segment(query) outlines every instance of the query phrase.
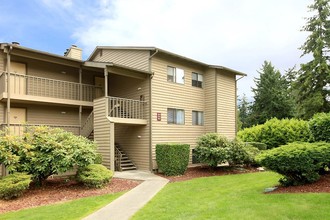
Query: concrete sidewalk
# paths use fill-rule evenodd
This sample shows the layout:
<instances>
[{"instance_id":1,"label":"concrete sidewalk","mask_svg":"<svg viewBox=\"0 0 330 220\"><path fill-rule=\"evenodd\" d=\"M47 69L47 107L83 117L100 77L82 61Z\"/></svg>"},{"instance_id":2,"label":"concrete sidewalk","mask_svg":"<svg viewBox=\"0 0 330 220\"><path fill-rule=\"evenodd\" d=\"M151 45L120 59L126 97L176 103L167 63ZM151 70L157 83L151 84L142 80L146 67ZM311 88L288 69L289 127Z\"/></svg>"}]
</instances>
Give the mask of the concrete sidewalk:
<instances>
[{"instance_id":1,"label":"concrete sidewalk","mask_svg":"<svg viewBox=\"0 0 330 220\"><path fill-rule=\"evenodd\" d=\"M112 220L125 220L130 218L150 200L168 183L167 179L160 177L151 173L141 171L133 170L135 171L115 172L114 177L119 178L135 180L141 180L145 181L139 185L104 207L92 214L83 219L85 220L103 220L107 219Z\"/></svg>"}]
</instances>

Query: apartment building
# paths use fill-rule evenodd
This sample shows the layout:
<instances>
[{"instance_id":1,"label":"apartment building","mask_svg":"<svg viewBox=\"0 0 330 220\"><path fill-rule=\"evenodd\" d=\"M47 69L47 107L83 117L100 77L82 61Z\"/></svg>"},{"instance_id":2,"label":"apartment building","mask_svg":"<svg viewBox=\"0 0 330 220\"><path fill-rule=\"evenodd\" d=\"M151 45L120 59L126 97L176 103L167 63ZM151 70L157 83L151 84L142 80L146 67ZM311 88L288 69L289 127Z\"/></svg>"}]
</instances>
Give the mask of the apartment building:
<instances>
[{"instance_id":1,"label":"apartment building","mask_svg":"<svg viewBox=\"0 0 330 220\"><path fill-rule=\"evenodd\" d=\"M152 170L157 169L155 154L155 146L159 143L185 143L190 145L192 150L196 145L197 137L208 132L218 132L232 139L236 134L236 92L237 80L246 74L222 66L210 65L154 47L122 47L102 46L96 47L87 60L82 61L82 50L75 46L71 46L63 56L27 48L17 44L1 43L0 48L0 120L1 128L8 127L10 132L18 135L23 131L25 126L36 125L46 125L54 127L60 127L77 135L82 135L94 139L98 146L98 151L102 154L104 165L113 170L123 170L136 168L143 170Z\"/></svg>"}]
</instances>

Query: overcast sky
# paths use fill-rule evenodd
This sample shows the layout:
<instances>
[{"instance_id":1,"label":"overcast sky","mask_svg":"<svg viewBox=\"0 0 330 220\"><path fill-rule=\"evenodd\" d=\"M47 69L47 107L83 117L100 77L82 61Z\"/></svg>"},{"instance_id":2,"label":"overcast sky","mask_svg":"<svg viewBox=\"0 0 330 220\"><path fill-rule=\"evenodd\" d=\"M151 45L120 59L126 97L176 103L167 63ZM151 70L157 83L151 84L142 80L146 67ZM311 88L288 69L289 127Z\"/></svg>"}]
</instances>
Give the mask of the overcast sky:
<instances>
[{"instance_id":1,"label":"overcast sky","mask_svg":"<svg viewBox=\"0 0 330 220\"><path fill-rule=\"evenodd\" d=\"M0 24L2 28L0 35L0 42L7 42L18 41L23 46L58 54L62 54L71 44L75 44L83 49L85 60L96 46L154 46L210 64L222 65L249 74L244 78L239 80L238 91L240 95L244 93L251 97L251 87L254 87L253 79L259 75L257 72L265 60L271 61L273 65L283 73L287 69L304 62L309 58L300 58L301 52L298 48L304 43L308 33L299 31L306 22L305 17L309 17L307 6L311 4L313 0L158 0L17 0L1 0L0 9Z\"/></svg>"}]
</instances>

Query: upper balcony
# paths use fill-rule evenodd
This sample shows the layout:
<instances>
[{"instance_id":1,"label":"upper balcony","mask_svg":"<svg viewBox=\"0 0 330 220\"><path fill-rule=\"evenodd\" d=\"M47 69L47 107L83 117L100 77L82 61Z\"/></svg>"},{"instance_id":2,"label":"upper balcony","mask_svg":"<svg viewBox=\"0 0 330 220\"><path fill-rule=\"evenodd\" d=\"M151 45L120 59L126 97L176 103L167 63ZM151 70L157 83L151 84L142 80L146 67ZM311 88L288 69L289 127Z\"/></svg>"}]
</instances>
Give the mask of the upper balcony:
<instances>
[{"instance_id":1,"label":"upper balcony","mask_svg":"<svg viewBox=\"0 0 330 220\"><path fill-rule=\"evenodd\" d=\"M10 98L14 100L40 102L74 105L93 106L93 100L104 95L101 87L96 86L92 85L46 78L14 73L13 73L4 72L0 74L0 100L8 98L8 81L9 83L9 88Z\"/></svg>"}]
</instances>

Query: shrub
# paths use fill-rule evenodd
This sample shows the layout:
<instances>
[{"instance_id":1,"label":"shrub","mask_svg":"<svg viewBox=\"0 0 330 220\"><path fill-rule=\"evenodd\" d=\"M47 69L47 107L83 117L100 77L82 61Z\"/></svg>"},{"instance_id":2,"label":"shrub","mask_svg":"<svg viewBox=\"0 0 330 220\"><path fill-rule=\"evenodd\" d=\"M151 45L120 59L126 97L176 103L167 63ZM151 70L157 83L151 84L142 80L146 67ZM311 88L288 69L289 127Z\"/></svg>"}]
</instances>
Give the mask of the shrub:
<instances>
[{"instance_id":1,"label":"shrub","mask_svg":"<svg viewBox=\"0 0 330 220\"><path fill-rule=\"evenodd\" d=\"M196 156L200 162L205 163L212 167L217 167L217 165L226 162L228 157L228 153L227 152L229 147L231 143L230 142L226 137L222 136L217 133L208 133L203 135L199 138L197 142L197 146L194 151Z\"/></svg>"},{"instance_id":2,"label":"shrub","mask_svg":"<svg viewBox=\"0 0 330 220\"><path fill-rule=\"evenodd\" d=\"M312 136L307 121L300 120L296 119L283 119L281 120L274 118L269 120L263 125L259 125L249 128L247 128L239 132L238 133L238 138L245 142L258 142L265 143L269 149L281 146L279 145L284 145L288 143L299 141L306 142L310 141Z\"/></svg>"},{"instance_id":3,"label":"shrub","mask_svg":"<svg viewBox=\"0 0 330 220\"><path fill-rule=\"evenodd\" d=\"M266 150L267 149L267 145L263 143L259 142L246 142L245 144L256 148L260 150Z\"/></svg>"},{"instance_id":4,"label":"shrub","mask_svg":"<svg viewBox=\"0 0 330 220\"><path fill-rule=\"evenodd\" d=\"M28 189L29 185L31 182L31 176L24 173L13 173L15 174L10 174L0 179L0 198L3 199L7 200L11 199L16 198L22 195L25 190Z\"/></svg>"},{"instance_id":5,"label":"shrub","mask_svg":"<svg viewBox=\"0 0 330 220\"><path fill-rule=\"evenodd\" d=\"M37 127L28 127L21 137L5 136L0 137L0 143L5 143L4 147L0 144L0 151L12 157L5 156L7 157L0 156L0 162L4 163L7 167L11 167L10 171L25 172L32 175L34 181L39 184L51 175L63 173L76 167L84 167L94 162L96 154L95 152L96 148L95 144L89 140L83 137L75 135L58 128L53 129L45 126L41 126Z\"/></svg>"},{"instance_id":6,"label":"shrub","mask_svg":"<svg viewBox=\"0 0 330 220\"><path fill-rule=\"evenodd\" d=\"M330 143L291 143L281 147L266 151L257 156L257 161L263 166L284 176L280 181L281 184L286 185L299 185L313 182L319 179L319 175L324 169L330 165Z\"/></svg>"},{"instance_id":7,"label":"shrub","mask_svg":"<svg viewBox=\"0 0 330 220\"><path fill-rule=\"evenodd\" d=\"M103 187L110 182L113 176L113 171L109 170L104 166L100 164L91 164L87 166L82 168L79 168L76 176L78 181L82 183L86 186L90 188L101 188Z\"/></svg>"},{"instance_id":8,"label":"shrub","mask_svg":"<svg viewBox=\"0 0 330 220\"><path fill-rule=\"evenodd\" d=\"M250 145L245 144L242 142L237 141L233 141L227 148L227 162L228 162L230 166L243 165L254 165L256 164L255 159L256 155L258 155L260 151L259 150L259 149L254 147Z\"/></svg>"},{"instance_id":9,"label":"shrub","mask_svg":"<svg viewBox=\"0 0 330 220\"><path fill-rule=\"evenodd\" d=\"M330 113L317 113L319 114L315 114L309 122L309 125L310 129L315 141L323 141L330 142Z\"/></svg>"},{"instance_id":10,"label":"shrub","mask_svg":"<svg viewBox=\"0 0 330 220\"><path fill-rule=\"evenodd\" d=\"M103 160L102 154L98 153L97 152L94 162L94 164L102 164Z\"/></svg>"},{"instance_id":11,"label":"shrub","mask_svg":"<svg viewBox=\"0 0 330 220\"><path fill-rule=\"evenodd\" d=\"M190 147L188 144L157 144L156 147L156 159L158 166L158 167L164 174L168 176L177 175L182 175L186 171L188 164L189 161Z\"/></svg>"}]
</instances>

